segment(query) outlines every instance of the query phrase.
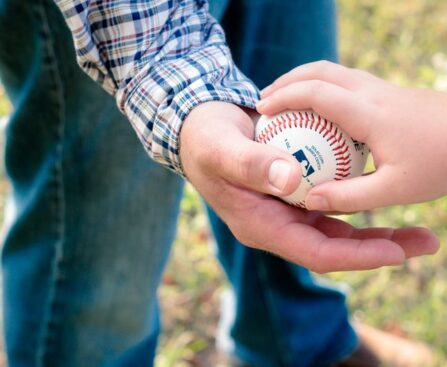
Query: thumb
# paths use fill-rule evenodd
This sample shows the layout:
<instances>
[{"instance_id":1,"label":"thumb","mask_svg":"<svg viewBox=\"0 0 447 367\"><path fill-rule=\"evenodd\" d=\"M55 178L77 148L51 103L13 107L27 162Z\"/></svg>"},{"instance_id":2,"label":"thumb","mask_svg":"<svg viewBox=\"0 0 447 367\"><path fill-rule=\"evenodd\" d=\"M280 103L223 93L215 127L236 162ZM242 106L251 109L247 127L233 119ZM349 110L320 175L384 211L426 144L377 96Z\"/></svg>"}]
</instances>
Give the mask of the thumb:
<instances>
[{"instance_id":1,"label":"thumb","mask_svg":"<svg viewBox=\"0 0 447 367\"><path fill-rule=\"evenodd\" d=\"M220 161L220 172L222 177L236 184L261 192L277 196L282 196L291 194L299 186L301 179L301 169L299 163L292 155L277 148L249 140L244 137L232 142L231 147Z\"/></svg>"},{"instance_id":2,"label":"thumb","mask_svg":"<svg viewBox=\"0 0 447 367\"><path fill-rule=\"evenodd\" d=\"M341 181L332 181L321 184L310 190L306 198L306 207L308 210L331 211L346 213L361 211L392 205L398 198L399 193L394 190L398 185L391 185L388 183L393 182L386 168L382 168L370 174Z\"/></svg>"}]
</instances>

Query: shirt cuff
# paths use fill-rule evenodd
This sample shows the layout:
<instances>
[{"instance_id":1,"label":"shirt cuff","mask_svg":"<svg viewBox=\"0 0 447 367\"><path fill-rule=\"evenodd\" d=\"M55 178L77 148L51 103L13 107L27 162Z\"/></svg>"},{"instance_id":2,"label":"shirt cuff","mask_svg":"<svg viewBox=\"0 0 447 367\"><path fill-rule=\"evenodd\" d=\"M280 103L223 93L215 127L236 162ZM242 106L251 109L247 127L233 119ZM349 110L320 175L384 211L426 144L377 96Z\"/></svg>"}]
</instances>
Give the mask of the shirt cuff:
<instances>
[{"instance_id":1,"label":"shirt cuff","mask_svg":"<svg viewBox=\"0 0 447 367\"><path fill-rule=\"evenodd\" d=\"M125 88L119 89L116 96L119 108L127 116L149 155L156 161L184 177L184 173L179 154L180 143L179 136L183 122L192 109L202 103L212 101L222 101L254 109L256 104L260 97L258 88L236 67L223 49L217 48L214 55L207 55L208 60L212 60L215 67L209 72L203 73L203 61L200 65L192 60L178 59L165 63L161 63L146 70L142 70Z\"/></svg>"}]
</instances>

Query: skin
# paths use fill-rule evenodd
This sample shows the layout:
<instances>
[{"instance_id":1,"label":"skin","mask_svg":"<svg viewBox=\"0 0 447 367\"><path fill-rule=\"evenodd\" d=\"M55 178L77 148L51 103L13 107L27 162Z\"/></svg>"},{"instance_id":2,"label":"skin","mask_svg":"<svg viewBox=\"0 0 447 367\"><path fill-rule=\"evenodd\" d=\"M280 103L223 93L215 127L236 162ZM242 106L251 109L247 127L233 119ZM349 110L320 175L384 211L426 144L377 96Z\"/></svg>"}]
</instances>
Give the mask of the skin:
<instances>
[{"instance_id":1,"label":"skin","mask_svg":"<svg viewBox=\"0 0 447 367\"><path fill-rule=\"evenodd\" d=\"M447 195L447 94L430 90L398 87L365 72L324 61L301 66L284 75L263 91L261 101L257 107L259 112L265 114L274 114L285 109L311 109L329 120L333 121L354 138L367 143L371 151L376 168L375 172L361 177L321 184L311 190L306 199L308 209L315 210L346 212L360 211L392 205L424 202Z\"/></svg>"},{"instance_id":2,"label":"skin","mask_svg":"<svg viewBox=\"0 0 447 367\"><path fill-rule=\"evenodd\" d=\"M194 108L185 120L180 136L180 155L186 176L224 221L238 240L248 246L270 252L320 273L333 271L370 269L388 265L400 264L407 258L436 252L439 244L435 235L426 228L373 228L357 229L340 220L325 216L319 212L302 210L288 205L271 195L289 195L299 184L301 177L300 166L292 156L276 148L254 142L254 121L259 117L252 112L224 102L206 102ZM291 167L286 181L278 188L272 186L269 174L272 161L281 160Z\"/></svg>"}]
</instances>

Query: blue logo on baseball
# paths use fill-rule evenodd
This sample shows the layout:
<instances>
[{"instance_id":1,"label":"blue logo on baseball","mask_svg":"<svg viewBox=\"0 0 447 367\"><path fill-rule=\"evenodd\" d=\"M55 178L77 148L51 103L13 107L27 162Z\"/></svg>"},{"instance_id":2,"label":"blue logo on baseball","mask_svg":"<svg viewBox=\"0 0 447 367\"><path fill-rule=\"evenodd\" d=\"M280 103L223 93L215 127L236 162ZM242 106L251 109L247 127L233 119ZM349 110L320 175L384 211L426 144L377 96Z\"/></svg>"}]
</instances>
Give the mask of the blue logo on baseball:
<instances>
[{"instance_id":1,"label":"blue logo on baseball","mask_svg":"<svg viewBox=\"0 0 447 367\"><path fill-rule=\"evenodd\" d=\"M307 177L314 173L315 171L310 162L305 155L303 150L296 151L293 155L298 161L301 164L303 173L303 177Z\"/></svg>"}]
</instances>

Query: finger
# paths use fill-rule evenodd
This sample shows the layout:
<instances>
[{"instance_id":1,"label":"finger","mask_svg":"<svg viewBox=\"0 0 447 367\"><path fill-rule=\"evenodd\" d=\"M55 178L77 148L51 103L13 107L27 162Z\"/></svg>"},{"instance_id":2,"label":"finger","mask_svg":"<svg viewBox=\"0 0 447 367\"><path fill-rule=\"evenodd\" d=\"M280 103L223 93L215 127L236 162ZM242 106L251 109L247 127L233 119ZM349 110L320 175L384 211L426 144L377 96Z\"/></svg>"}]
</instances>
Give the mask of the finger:
<instances>
[{"instance_id":1,"label":"finger","mask_svg":"<svg viewBox=\"0 0 447 367\"><path fill-rule=\"evenodd\" d=\"M395 229L391 228L371 228L357 229L346 223L335 218L322 216L315 220L314 227L326 235L331 238L338 238L349 237L360 240L371 239L387 239L399 245L405 253L406 258L424 255L433 254L437 252L439 248L439 240L435 233L425 228L420 228L416 227Z\"/></svg>"},{"instance_id":2,"label":"finger","mask_svg":"<svg viewBox=\"0 0 447 367\"><path fill-rule=\"evenodd\" d=\"M391 205L398 203L400 199L399 185L397 185L393 176L392 168L382 166L378 170L371 174L340 181L331 181L320 184L310 190L305 200L307 209L311 210L347 212L352 212L368 210Z\"/></svg>"},{"instance_id":3,"label":"finger","mask_svg":"<svg viewBox=\"0 0 447 367\"><path fill-rule=\"evenodd\" d=\"M356 229L351 236L358 239L375 238L386 238L398 244L402 248L405 253L406 258L430 254L434 254L439 248L439 240L433 232L425 228L412 227L410 228L401 228L397 229L389 228L372 228Z\"/></svg>"},{"instance_id":4,"label":"finger","mask_svg":"<svg viewBox=\"0 0 447 367\"><path fill-rule=\"evenodd\" d=\"M392 240L400 244L405 252L407 258L409 258L429 254L434 254L439 250L440 244L439 238L431 231L425 228L403 228L395 231L393 235Z\"/></svg>"},{"instance_id":5,"label":"finger","mask_svg":"<svg viewBox=\"0 0 447 367\"><path fill-rule=\"evenodd\" d=\"M327 119L335 123L348 132L355 138L361 141L366 141L366 138L369 134L369 124L372 107L356 94L348 90L332 84L315 80L293 83L278 90L265 99L259 102L256 109L262 114L267 115L272 115L288 109L297 110L310 109Z\"/></svg>"},{"instance_id":6,"label":"finger","mask_svg":"<svg viewBox=\"0 0 447 367\"><path fill-rule=\"evenodd\" d=\"M272 201L267 205L257 205L256 210L250 212L250 220L236 225L243 227L243 234L239 239L238 233L242 233L236 229L235 234L241 242L256 248L260 248L279 255L291 261L302 265L320 273L332 271L373 269L382 266L400 264L405 258L405 254L400 245L387 238L388 233L384 233L385 238L371 238L355 239L356 230L348 224L334 219L329 222L330 229L326 229L326 231L339 234L341 238L331 238L318 227L318 219L313 218L321 215L288 207L279 202Z\"/></svg>"},{"instance_id":7,"label":"finger","mask_svg":"<svg viewBox=\"0 0 447 367\"><path fill-rule=\"evenodd\" d=\"M356 239L334 238L325 238L319 245L318 252L314 262L317 265L310 269L318 273L324 273L336 271L361 270L369 270L379 268L385 266L391 266L400 265L405 259L405 254L401 247L394 242L381 238L377 238L360 240Z\"/></svg>"},{"instance_id":8,"label":"finger","mask_svg":"<svg viewBox=\"0 0 447 367\"><path fill-rule=\"evenodd\" d=\"M237 185L242 186L260 192L278 196L290 195L299 186L301 179L301 169L299 164L295 158L287 152L281 150L275 147L270 146L252 141L241 135L235 136L231 140L231 146L220 147L219 167L218 168L220 176Z\"/></svg>"},{"instance_id":9,"label":"finger","mask_svg":"<svg viewBox=\"0 0 447 367\"><path fill-rule=\"evenodd\" d=\"M357 90L364 84L367 74L358 70L349 68L329 61L318 61L299 66L278 78L271 85L264 89L261 93L262 98L266 98L275 91L289 84L301 81L312 80L318 80L327 82L351 90Z\"/></svg>"},{"instance_id":10,"label":"finger","mask_svg":"<svg viewBox=\"0 0 447 367\"><path fill-rule=\"evenodd\" d=\"M362 239L355 238L356 230L350 227L350 234L340 237L329 237L317 227L316 228L295 223L288 226L281 231L286 237L297 238L290 247L284 246L282 249L282 255L296 262L302 259L303 264L310 269L319 273L324 273L332 271L363 270L373 269L378 267L401 264L405 258L405 253L399 244L385 237L366 237ZM341 232L345 230L346 225L339 222L333 222L331 226L342 227L334 230ZM298 233L302 234L298 237Z\"/></svg>"}]
</instances>

